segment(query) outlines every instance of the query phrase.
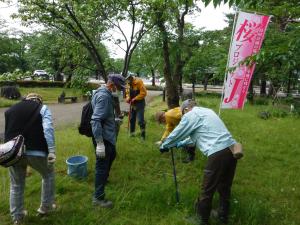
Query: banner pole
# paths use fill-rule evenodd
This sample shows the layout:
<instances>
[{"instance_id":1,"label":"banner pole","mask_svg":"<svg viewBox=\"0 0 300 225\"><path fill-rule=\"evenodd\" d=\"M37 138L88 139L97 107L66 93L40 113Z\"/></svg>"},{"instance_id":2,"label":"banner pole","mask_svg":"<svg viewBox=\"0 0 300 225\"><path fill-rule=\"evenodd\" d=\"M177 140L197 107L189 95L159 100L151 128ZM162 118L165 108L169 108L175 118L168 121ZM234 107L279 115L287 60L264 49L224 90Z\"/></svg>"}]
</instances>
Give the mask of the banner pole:
<instances>
[{"instance_id":1,"label":"banner pole","mask_svg":"<svg viewBox=\"0 0 300 225\"><path fill-rule=\"evenodd\" d=\"M219 107L219 118L221 114L221 107L223 100L224 95L225 85L227 78L228 72L227 72L229 64L230 56L230 54L232 42L234 35L234 34L236 23L237 13L238 15L239 11L236 11L235 13L233 26L232 29L231 39L228 53L227 62L225 72L224 80L222 90L221 99Z\"/></svg>"}]
</instances>

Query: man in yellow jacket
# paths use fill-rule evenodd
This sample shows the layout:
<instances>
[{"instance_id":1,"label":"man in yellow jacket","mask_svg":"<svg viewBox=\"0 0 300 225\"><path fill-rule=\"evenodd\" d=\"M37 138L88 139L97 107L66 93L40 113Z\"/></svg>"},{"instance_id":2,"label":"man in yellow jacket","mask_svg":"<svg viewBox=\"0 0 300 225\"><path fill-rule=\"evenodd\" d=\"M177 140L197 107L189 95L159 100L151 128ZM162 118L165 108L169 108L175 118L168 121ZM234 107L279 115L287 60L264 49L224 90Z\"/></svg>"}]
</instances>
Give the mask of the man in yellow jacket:
<instances>
[{"instance_id":1,"label":"man in yellow jacket","mask_svg":"<svg viewBox=\"0 0 300 225\"><path fill-rule=\"evenodd\" d=\"M130 105L130 112L129 116L130 122L130 136L134 136L136 121L137 118L138 122L141 132L141 136L145 141L145 132L146 124L144 119L145 103L145 98L147 94L147 91L142 80L139 78L135 77L131 74L126 77L126 79L128 82L126 90L126 100Z\"/></svg>"},{"instance_id":2,"label":"man in yellow jacket","mask_svg":"<svg viewBox=\"0 0 300 225\"><path fill-rule=\"evenodd\" d=\"M162 111L156 113L156 120L160 123L166 124L165 130L160 141L159 140L156 144L160 146L162 143L169 135L175 128L179 123L181 119L182 115L181 109L180 107L176 107L172 109L171 109L166 112ZM187 163L193 161L195 157L195 147L193 146L186 146L184 148L188 154L188 157L182 162Z\"/></svg>"}]
</instances>

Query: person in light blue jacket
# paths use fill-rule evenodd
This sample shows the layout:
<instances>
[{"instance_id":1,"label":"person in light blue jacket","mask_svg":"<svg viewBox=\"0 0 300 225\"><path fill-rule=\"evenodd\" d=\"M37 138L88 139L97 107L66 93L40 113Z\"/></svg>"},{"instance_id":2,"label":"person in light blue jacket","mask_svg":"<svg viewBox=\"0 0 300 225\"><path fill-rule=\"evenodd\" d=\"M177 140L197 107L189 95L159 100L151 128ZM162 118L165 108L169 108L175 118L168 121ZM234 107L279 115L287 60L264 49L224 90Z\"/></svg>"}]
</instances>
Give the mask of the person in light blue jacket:
<instances>
[{"instance_id":1,"label":"person in light blue jacket","mask_svg":"<svg viewBox=\"0 0 300 225\"><path fill-rule=\"evenodd\" d=\"M231 189L235 172L237 161L234 157L229 147L235 144L236 142L222 121L213 110L207 108L195 106L195 102L191 98L182 103L181 108L183 116L179 124L170 134L165 140L160 147L160 151L163 152L168 151L169 148L182 146L188 144L194 143L197 147L208 159L204 172L201 195L199 196L195 206L196 207L196 211L201 220L201 224L209 224L209 219L212 207L212 201L215 191L218 191L220 198L219 207L217 213L219 220L224 224L228 223L228 219Z\"/></svg>"}]
</instances>

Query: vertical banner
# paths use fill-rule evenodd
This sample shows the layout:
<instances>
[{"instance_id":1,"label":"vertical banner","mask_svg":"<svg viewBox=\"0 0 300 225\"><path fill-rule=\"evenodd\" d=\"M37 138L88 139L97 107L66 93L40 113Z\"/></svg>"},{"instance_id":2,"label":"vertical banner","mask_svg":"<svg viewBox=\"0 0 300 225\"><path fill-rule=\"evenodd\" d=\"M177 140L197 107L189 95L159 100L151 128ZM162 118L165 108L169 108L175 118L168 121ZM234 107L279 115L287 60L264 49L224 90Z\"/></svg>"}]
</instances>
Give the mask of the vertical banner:
<instances>
[{"instance_id":1,"label":"vertical banner","mask_svg":"<svg viewBox=\"0 0 300 225\"><path fill-rule=\"evenodd\" d=\"M221 108L229 108L238 109L243 108L245 100L254 69L255 69L255 63L250 66L243 65L239 65L240 62L244 60L248 57L258 53L261 47L262 42L264 38L265 32L269 22L270 16L260 15L242 12L239 12L237 20L235 21L235 25L229 52L229 55L227 68L235 68L233 71L227 72L227 78L224 84L224 90L221 104Z\"/></svg>"}]
</instances>

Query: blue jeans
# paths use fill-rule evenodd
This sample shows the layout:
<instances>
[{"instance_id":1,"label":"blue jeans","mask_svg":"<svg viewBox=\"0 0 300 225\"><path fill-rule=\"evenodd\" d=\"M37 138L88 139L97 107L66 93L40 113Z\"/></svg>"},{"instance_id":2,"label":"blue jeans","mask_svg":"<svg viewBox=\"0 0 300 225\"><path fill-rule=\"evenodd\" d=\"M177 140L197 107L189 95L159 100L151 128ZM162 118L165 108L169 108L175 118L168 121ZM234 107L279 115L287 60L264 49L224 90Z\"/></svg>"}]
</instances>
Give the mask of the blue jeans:
<instances>
[{"instance_id":1,"label":"blue jeans","mask_svg":"<svg viewBox=\"0 0 300 225\"><path fill-rule=\"evenodd\" d=\"M135 132L136 120L137 118L138 122L139 126L140 126L141 132L145 131L145 122L144 118L145 104L144 102L140 102L136 105L133 105L130 112L130 133L134 133Z\"/></svg>"},{"instance_id":2,"label":"blue jeans","mask_svg":"<svg viewBox=\"0 0 300 225\"><path fill-rule=\"evenodd\" d=\"M114 145L109 142L105 140L102 141L104 141L105 149L105 158L97 158L96 156L95 175L95 189L94 198L98 199L99 200L103 200L105 197L105 185L106 185L110 170L113 162L116 157L116 150L115 145ZM93 142L95 149L96 147L96 143L93 137Z\"/></svg>"},{"instance_id":3,"label":"blue jeans","mask_svg":"<svg viewBox=\"0 0 300 225\"><path fill-rule=\"evenodd\" d=\"M26 173L27 164L34 169L39 172L42 177L41 206L48 208L52 207L53 202L54 203L55 186L54 165L48 165L47 159L46 157L30 156L26 156L17 163L9 168L10 180L10 212L13 220L17 220L23 218L24 197L24 193Z\"/></svg>"}]
</instances>

